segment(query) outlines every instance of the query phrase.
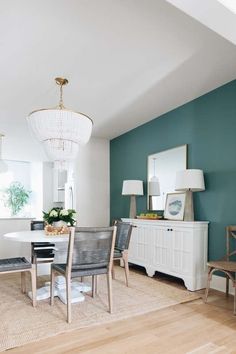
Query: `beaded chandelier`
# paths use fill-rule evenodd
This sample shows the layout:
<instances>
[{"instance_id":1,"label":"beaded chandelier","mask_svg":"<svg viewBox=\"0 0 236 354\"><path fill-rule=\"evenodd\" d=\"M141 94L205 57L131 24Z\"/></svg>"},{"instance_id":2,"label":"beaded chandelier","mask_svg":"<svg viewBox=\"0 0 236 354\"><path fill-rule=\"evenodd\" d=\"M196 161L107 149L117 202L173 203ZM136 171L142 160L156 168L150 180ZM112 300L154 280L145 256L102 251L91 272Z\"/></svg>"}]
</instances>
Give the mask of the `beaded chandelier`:
<instances>
[{"instance_id":1,"label":"beaded chandelier","mask_svg":"<svg viewBox=\"0 0 236 354\"><path fill-rule=\"evenodd\" d=\"M74 160L78 152L79 145L85 145L89 140L91 135L93 122L87 115L67 109L63 103L63 86L68 84L68 80L64 78L56 78L55 81L60 87L60 98L59 105L54 108L36 110L30 113L27 119L30 126L37 139L42 142L49 158L54 161L63 161Z\"/></svg>"}]
</instances>

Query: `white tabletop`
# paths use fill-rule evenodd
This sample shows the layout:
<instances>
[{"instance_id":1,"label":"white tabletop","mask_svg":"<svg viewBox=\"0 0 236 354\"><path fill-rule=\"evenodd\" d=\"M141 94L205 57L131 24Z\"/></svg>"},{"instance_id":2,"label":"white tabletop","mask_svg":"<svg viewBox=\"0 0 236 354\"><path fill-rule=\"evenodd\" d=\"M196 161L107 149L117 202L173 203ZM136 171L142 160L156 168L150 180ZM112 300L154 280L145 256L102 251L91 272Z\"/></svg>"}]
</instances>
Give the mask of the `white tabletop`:
<instances>
[{"instance_id":1,"label":"white tabletop","mask_svg":"<svg viewBox=\"0 0 236 354\"><path fill-rule=\"evenodd\" d=\"M22 231L9 233L4 234L3 237L7 240L11 241L26 242L64 242L68 241L68 234L58 235L53 236L51 235L46 235L44 230L27 231L26 229L26 231Z\"/></svg>"}]
</instances>

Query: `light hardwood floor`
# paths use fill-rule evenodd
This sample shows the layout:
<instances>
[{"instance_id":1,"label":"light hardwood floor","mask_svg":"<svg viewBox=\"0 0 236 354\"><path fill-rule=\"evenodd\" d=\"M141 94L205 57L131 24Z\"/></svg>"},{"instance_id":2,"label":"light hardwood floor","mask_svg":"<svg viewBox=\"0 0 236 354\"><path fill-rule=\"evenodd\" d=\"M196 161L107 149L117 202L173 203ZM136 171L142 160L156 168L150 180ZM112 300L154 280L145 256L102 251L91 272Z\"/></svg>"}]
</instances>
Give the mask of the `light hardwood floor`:
<instances>
[{"instance_id":1,"label":"light hardwood floor","mask_svg":"<svg viewBox=\"0 0 236 354\"><path fill-rule=\"evenodd\" d=\"M113 353L136 354L151 354L178 353L205 354L216 353L221 354L236 353L236 316L233 316L233 297L226 298L224 294L211 290L209 297L209 304L205 305L201 299L191 302L177 305L164 309L128 319L91 328L76 330L17 348L7 351L11 354L63 354L88 353L105 354ZM162 281L176 285L174 286L183 287L182 283L164 276L161 276Z\"/></svg>"}]
</instances>

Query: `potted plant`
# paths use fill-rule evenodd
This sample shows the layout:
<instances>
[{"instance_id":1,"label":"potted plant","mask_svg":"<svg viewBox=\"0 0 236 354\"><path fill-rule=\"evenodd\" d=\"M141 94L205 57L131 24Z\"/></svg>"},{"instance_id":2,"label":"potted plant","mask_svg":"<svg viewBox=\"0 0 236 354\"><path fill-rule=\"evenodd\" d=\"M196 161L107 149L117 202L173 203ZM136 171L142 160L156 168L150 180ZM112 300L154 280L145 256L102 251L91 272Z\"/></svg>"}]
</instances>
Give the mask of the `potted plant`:
<instances>
[{"instance_id":1,"label":"potted plant","mask_svg":"<svg viewBox=\"0 0 236 354\"><path fill-rule=\"evenodd\" d=\"M5 206L10 208L11 210L11 214L12 216L16 216L23 208L27 203L28 202L31 191L26 190L23 185L19 182L15 181L11 183L9 187L4 190L4 204Z\"/></svg>"},{"instance_id":2,"label":"potted plant","mask_svg":"<svg viewBox=\"0 0 236 354\"><path fill-rule=\"evenodd\" d=\"M61 227L66 225L72 226L74 225L76 221L75 219L76 215L76 211L73 209L64 209L60 207L55 207L53 208L47 212L44 212L43 210L43 218L44 220L47 224L52 225L56 227Z\"/></svg>"}]
</instances>

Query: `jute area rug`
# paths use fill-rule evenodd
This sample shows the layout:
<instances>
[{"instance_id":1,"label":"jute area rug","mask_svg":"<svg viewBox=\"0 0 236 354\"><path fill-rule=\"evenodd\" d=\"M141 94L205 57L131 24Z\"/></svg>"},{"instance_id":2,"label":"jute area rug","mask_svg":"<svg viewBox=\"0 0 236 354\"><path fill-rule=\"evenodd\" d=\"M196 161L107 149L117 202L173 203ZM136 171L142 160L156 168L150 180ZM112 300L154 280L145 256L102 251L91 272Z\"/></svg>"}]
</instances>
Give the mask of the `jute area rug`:
<instances>
[{"instance_id":1,"label":"jute area rug","mask_svg":"<svg viewBox=\"0 0 236 354\"><path fill-rule=\"evenodd\" d=\"M37 308L33 308L30 299L20 291L20 275L2 275L0 279L0 292L1 296L0 307L0 351L43 339L64 332L90 326L98 325L135 316L181 303L191 301L200 297L197 294L163 283L133 271L130 272L130 286L127 288L124 281L124 271L121 267L116 267L116 280L113 280L113 299L114 307L113 314L108 314L106 276L99 276L99 291L97 297L92 298L89 293L85 296L85 301L80 303L72 304L72 311L73 317L70 326L66 321L66 306L56 297L54 307L49 306L49 300L38 301Z\"/></svg>"}]
</instances>

